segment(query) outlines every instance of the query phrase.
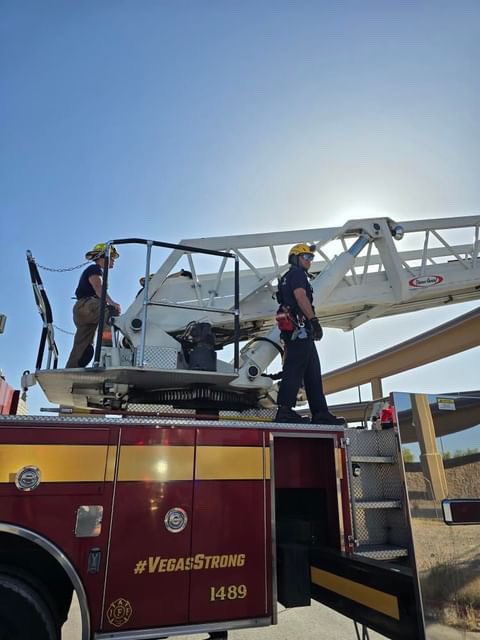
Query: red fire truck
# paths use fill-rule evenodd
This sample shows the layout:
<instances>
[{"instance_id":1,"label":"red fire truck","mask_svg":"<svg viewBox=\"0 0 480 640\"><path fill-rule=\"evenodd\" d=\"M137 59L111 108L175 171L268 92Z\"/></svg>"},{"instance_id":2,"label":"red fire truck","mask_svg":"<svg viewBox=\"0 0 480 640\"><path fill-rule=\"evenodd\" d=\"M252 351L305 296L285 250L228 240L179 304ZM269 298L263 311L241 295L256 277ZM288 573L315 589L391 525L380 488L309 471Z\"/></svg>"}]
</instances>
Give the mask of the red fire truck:
<instances>
[{"instance_id":1,"label":"red fire truck","mask_svg":"<svg viewBox=\"0 0 480 640\"><path fill-rule=\"evenodd\" d=\"M114 322L108 343L100 325L93 368L58 370L51 309L33 258L28 257L36 301L44 321L36 371L24 377L24 385L39 383L51 401L62 406L59 417L31 416L0 417L0 639L5 640L59 640L74 592L79 597L83 640L143 640L204 632L223 639L231 629L276 624L277 601L288 607L307 606L313 598L394 639L426 637L418 598L397 429L361 430L310 424L277 424L272 421L275 387L265 368L282 347L273 323L272 283L286 267L272 250L273 266L256 268L240 246L261 246L264 236L188 241L178 245L131 239L106 242L106 256L114 245L137 243L147 245L145 286L128 310ZM315 298L324 296L322 324L347 328L353 319L366 320L365 291L385 307L371 312L378 316L438 303L445 274L429 287L408 286L413 274L428 275L430 268L407 266L409 258L392 253L393 240L404 232L388 219L350 222L340 229L299 231L268 238L281 246L311 237L320 246L333 238L344 242L345 253L313 270ZM233 343L234 357L230 363L204 357L209 345L195 340L192 321L210 325L215 351ZM478 268L473 274L446 260L442 274L456 269L464 278L449 282L459 300L478 290ZM219 257L222 266L216 274L198 275L192 255ZM174 250L162 267L150 279L150 250L156 245ZM188 269L169 275L181 256L186 257ZM42 367L45 344L49 351L48 366ZM239 269L240 257L249 265L246 274ZM106 296L108 269L104 278L103 304ZM228 260L233 260L234 270L224 269ZM367 258L358 255L368 245ZM238 342L250 340L241 351Z\"/></svg>"}]
</instances>

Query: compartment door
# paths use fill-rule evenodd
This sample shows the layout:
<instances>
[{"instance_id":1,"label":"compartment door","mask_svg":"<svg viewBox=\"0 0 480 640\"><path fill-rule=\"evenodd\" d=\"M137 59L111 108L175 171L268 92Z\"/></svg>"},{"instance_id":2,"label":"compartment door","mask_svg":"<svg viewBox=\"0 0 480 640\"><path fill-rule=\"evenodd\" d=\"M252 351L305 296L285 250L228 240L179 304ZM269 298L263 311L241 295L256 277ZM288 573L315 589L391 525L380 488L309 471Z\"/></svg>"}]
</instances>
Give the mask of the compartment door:
<instances>
[{"instance_id":1,"label":"compartment door","mask_svg":"<svg viewBox=\"0 0 480 640\"><path fill-rule=\"evenodd\" d=\"M240 430L216 428L198 430L195 475L192 549L193 564L191 575L190 622L195 623L259 618L271 615L271 595L270 591L271 575L270 517L266 518L269 487L269 465L268 450L263 447L263 432Z\"/></svg>"},{"instance_id":2,"label":"compartment door","mask_svg":"<svg viewBox=\"0 0 480 640\"><path fill-rule=\"evenodd\" d=\"M421 394L393 393L393 401L396 412L402 455L405 487L412 534L412 542L415 564L418 609L423 612L426 640L433 640L444 634L445 638L480 637L478 622L480 618L480 591L478 542L480 538L480 393L475 391L455 394Z\"/></svg>"},{"instance_id":3,"label":"compartment door","mask_svg":"<svg viewBox=\"0 0 480 640\"><path fill-rule=\"evenodd\" d=\"M103 620L103 628L108 631L157 627L184 624L188 621L190 543L195 429L143 427L122 427L121 445L118 462Z\"/></svg>"}]
</instances>

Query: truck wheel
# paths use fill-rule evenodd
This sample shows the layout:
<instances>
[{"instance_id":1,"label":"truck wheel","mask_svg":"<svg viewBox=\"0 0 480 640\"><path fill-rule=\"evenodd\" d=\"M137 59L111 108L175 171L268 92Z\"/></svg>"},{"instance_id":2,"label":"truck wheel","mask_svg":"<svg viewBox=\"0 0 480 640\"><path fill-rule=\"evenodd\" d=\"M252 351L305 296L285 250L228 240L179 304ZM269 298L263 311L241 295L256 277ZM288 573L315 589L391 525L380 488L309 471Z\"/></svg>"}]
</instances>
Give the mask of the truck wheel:
<instances>
[{"instance_id":1,"label":"truck wheel","mask_svg":"<svg viewBox=\"0 0 480 640\"><path fill-rule=\"evenodd\" d=\"M59 634L52 615L40 595L35 592L31 587L18 579L0 573L0 640L57 640Z\"/></svg>"}]
</instances>

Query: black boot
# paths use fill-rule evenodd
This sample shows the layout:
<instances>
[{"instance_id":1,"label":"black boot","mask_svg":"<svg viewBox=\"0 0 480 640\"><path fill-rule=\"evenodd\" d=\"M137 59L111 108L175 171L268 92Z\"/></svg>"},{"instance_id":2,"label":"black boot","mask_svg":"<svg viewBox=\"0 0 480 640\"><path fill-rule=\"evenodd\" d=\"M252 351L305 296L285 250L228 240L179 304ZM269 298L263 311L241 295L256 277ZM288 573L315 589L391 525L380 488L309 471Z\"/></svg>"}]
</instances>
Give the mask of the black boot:
<instances>
[{"instance_id":1,"label":"black boot","mask_svg":"<svg viewBox=\"0 0 480 640\"><path fill-rule=\"evenodd\" d=\"M85 368L89 364L91 360L94 356L94 349L93 345L89 344L86 348L83 353L78 362L78 368Z\"/></svg>"},{"instance_id":2,"label":"black boot","mask_svg":"<svg viewBox=\"0 0 480 640\"><path fill-rule=\"evenodd\" d=\"M311 424L319 424L330 425L341 426L345 425L346 421L343 417L338 417L332 414L328 411L317 412L312 415Z\"/></svg>"},{"instance_id":3,"label":"black boot","mask_svg":"<svg viewBox=\"0 0 480 640\"><path fill-rule=\"evenodd\" d=\"M294 423L299 424L304 422L303 418L297 413L289 407L285 406L279 406L275 417L274 422L285 423Z\"/></svg>"}]
</instances>

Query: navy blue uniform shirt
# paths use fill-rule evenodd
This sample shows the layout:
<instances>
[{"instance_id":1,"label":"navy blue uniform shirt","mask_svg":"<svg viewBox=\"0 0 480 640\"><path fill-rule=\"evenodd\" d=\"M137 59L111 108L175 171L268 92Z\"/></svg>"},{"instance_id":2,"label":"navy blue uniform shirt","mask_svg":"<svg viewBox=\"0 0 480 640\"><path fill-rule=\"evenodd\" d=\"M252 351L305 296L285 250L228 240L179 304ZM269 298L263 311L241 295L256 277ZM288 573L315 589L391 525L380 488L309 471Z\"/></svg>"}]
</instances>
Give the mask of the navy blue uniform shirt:
<instances>
[{"instance_id":1,"label":"navy blue uniform shirt","mask_svg":"<svg viewBox=\"0 0 480 640\"><path fill-rule=\"evenodd\" d=\"M279 288L280 304L290 308L296 313L300 311L298 304L294 295L294 290L300 288L304 289L310 302L313 306L313 290L310 284L306 271L299 267L292 265L287 273L280 279Z\"/></svg>"},{"instance_id":2,"label":"navy blue uniform shirt","mask_svg":"<svg viewBox=\"0 0 480 640\"><path fill-rule=\"evenodd\" d=\"M103 271L100 266L96 264L92 264L84 270L81 276L76 290L75 291L75 297L79 299L91 297L97 297L95 291L89 281L90 276L95 275L103 276Z\"/></svg>"}]
</instances>

